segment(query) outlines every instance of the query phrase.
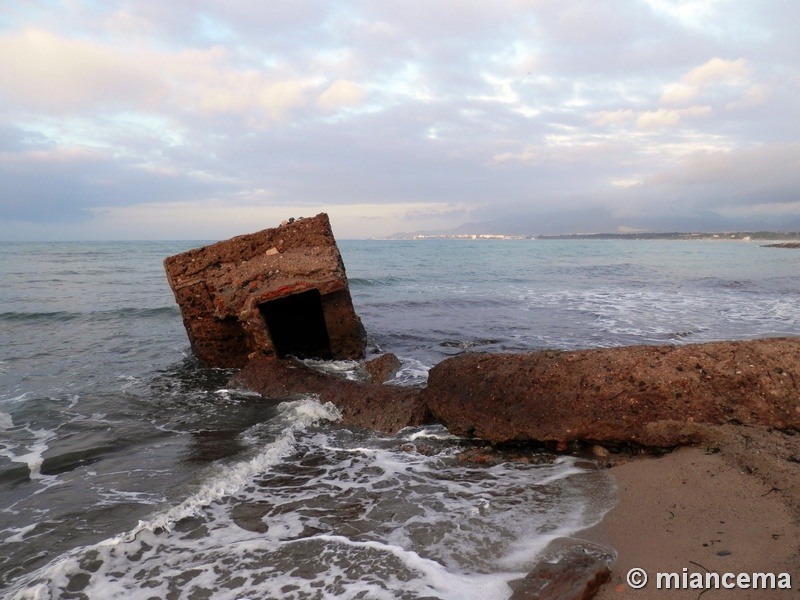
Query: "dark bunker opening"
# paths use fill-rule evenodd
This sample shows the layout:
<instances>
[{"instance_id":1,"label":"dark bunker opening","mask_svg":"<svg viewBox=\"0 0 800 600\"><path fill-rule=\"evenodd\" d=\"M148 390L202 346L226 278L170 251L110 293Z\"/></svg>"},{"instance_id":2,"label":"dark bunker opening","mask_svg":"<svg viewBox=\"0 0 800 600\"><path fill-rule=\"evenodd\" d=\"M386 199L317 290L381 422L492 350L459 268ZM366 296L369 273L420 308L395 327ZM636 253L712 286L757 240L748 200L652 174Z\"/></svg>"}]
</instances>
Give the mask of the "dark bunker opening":
<instances>
[{"instance_id":1,"label":"dark bunker opening","mask_svg":"<svg viewBox=\"0 0 800 600\"><path fill-rule=\"evenodd\" d=\"M266 322L275 351L279 359L291 355L301 358L310 358L331 359L332 354L319 291L313 289L308 291L273 300L259 305L259 310Z\"/></svg>"}]
</instances>

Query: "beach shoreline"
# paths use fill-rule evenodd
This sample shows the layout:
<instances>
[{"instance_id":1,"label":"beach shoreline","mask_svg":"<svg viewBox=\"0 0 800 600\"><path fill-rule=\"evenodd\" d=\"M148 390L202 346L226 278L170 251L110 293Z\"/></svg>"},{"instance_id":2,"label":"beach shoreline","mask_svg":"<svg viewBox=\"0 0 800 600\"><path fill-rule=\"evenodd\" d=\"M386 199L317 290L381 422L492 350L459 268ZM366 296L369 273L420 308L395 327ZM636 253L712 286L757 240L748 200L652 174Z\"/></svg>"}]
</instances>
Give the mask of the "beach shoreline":
<instances>
[{"instance_id":1,"label":"beach shoreline","mask_svg":"<svg viewBox=\"0 0 800 600\"><path fill-rule=\"evenodd\" d=\"M800 434L753 427L727 425L709 429L709 442L703 446L683 447L661 457L637 457L617 461L611 471L618 485L618 502L597 526L578 534L585 539L613 547L619 556L611 565L611 580L601 587L595 598L602 600L696 599L733 598L738 599L795 598L800 591ZM789 573L791 589L735 589L691 587L702 576L704 584L707 571L725 574L775 573L777 587L787 579L782 573ZM677 573L679 586L689 585L688 589L657 589L657 573ZM648 585L635 590L626 580L627 573L634 568L644 569L649 577Z\"/></svg>"}]
</instances>

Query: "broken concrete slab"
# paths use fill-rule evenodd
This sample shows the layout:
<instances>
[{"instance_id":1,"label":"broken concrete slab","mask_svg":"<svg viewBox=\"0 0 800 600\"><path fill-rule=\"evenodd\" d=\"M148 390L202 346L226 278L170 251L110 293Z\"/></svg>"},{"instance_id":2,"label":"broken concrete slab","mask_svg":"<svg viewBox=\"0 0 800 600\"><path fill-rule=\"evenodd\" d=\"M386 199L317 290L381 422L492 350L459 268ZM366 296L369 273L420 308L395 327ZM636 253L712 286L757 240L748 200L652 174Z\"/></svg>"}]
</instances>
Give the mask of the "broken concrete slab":
<instances>
[{"instance_id":1,"label":"broken concrete slab","mask_svg":"<svg viewBox=\"0 0 800 600\"><path fill-rule=\"evenodd\" d=\"M550 442L560 446L576 441L612 445L630 445L642 447L670 447L701 442L708 435L708 426L731 423L761 425L781 430L800 429L800 338L769 338L760 340L717 342L679 346L639 346L572 351L544 351L521 354L495 354L469 353L447 359L430 369L427 387L421 397L433 414L454 434L473 436L496 443L522 441Z\"/></svg>"},{"instance_id":2,"label":"broken concrete slab","mask_svg":"<svg viewBox=\"0 0 800 600\"><path fill-rule=\"evenodd\" d=\"M169 257L164 262L167 278L180 309L193 351L204 365L212 367L243 367L252 356L269 356L283 358L290 355L328 359L363 359L366 343L366 333L353 307L344 265L333 235L328 216L322 213L314 217L286 222L278 227L240 236Z\"/></svg>"},{"instance_id":3,"label":"broken concrete slab","mask_svg":"<svg viewBox=\"0 0 800 600\"><path fill-rule=\"evenodd\" d=\"M433 423L430 413L421 400L417 388L369 383L343 379L317 371L299 362L285 360L279 361L264 357L251 361L228 382L229 387L257 392L266 399L279 400L310 394L317 396L322 403L330 402L340 409L343 423L393 434L405 427Z\"/></svg>"}]
</instances>

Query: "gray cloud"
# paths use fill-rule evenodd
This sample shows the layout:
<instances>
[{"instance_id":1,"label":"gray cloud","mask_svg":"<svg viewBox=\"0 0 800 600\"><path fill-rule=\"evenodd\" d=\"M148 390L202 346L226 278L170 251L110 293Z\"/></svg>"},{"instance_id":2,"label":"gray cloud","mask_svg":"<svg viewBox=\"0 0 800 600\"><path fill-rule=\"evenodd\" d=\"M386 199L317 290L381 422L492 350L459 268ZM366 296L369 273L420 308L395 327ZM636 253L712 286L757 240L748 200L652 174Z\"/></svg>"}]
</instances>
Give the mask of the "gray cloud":
<instances>
[{"instance_id":1,"label":"gray cloud","mask_svg":"<svg viewBox=\"0 0 800 600\"><path fill-rule=\"evenodd\" d=\"M204 181L200 178L183 174L159 172L122 162L106 156L63 152L36 151L16 155L14 160L0 161L0 180L5 182L0 205L0 216L3 220L57 224L87 221L91 216L90 209L100 206L116 206L147 202L177 201L217 194L231 189L230 184Z\"/></svg>"}]
</instances>

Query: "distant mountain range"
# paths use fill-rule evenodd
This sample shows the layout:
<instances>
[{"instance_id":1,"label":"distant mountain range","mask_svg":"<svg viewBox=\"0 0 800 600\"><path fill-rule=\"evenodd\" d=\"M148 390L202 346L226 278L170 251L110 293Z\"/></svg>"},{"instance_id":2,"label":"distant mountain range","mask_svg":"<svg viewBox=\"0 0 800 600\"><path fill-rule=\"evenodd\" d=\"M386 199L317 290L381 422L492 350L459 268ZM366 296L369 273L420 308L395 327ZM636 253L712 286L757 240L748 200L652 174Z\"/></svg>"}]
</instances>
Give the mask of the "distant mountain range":
<instances>
[{"instance_id":1,"label":"distant mountain range","mask_svg":"<svg viewBox=\"0 0 800 600\"><path fill-rule=\"evenodd\" d=\"M619 239L642 238L675 239L680 238L715 238L727 234L742 239L748 236L752 239L800 239L800 219L786 223L762 222L723 218L715 214L698 217L682 217L651 219L640 219L634 226L623 225L604 210L591 209L582 211L573 211L541 215L513 215L490 220L466 223L451 229L398 232L382 239L456 238L482 237L590 238Z\"/></svg>"}]
</instances>

